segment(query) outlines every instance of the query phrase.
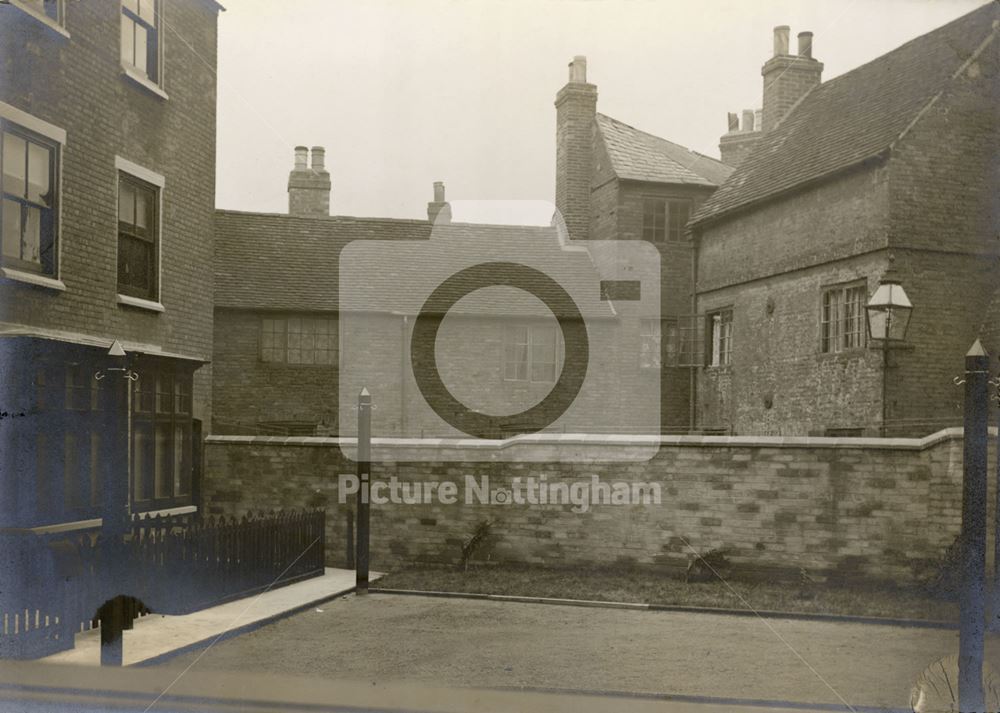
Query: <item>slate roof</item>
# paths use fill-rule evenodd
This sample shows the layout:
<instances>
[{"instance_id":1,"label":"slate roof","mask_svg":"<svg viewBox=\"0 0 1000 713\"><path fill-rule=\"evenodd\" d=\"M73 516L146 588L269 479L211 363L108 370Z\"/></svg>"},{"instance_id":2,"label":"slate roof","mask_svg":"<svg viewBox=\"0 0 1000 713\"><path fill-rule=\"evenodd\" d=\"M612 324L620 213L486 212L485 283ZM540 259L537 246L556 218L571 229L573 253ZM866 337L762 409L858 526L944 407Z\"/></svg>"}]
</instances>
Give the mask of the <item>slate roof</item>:
<instances>
[{"instance_id":1,"label":"slate roof","mask_svg":"<svg viewBox=\"0 0 1000 713\"><path fill-rule=\"evenodd\" d=\"M819 179L886 152L983 42L999 14L997 2L992 2L845 74L818 85L772 131L765 135L727 181L703 203L692 218L690 225L694 226L805 183Z\"/></svg>"},{"instance_id":2,"label":"slate roof","mask_svg":"<svg viewBox=\"0 0 1000 713\"><path fill-rule=\"evenodd\" d=\"M562 247L555 227L456 224L435 227L434 242L428 242L432 232L428 221L342 217L302 218L287 215L216 211L215 306L222 308L286 311L366 311L417 314L430 292L454 273L481 262L515 261L542 270L568 291L586 318L612 318L615 312L609 303L600 301L599 273L588 252L579 247ZM461 301L455 311L475 314L545 316L550 313L527 294L507 290L501 299L485 290ZM365 266L344 278L344 304L339 301L340 284L339 261ZM543 280L533 285L541 294L553 294ZM499 269L490 275L501 281L509 274ZM388 241L385 246L370 243L374 240Z\"/></svg>"},{"instance_id":3,"label":"slate roof","mask_svg":"<svg viewBox=\"0 0 1000 713\"><path fill-rule=\"evenodd\" d=\"M720 161L690 150L682 146L645 132L603 114L596 114L597 125L609 155L613 171L621 179L679 184L718 186L729 176L733 169Z\"/></svg>"}]
</instances>

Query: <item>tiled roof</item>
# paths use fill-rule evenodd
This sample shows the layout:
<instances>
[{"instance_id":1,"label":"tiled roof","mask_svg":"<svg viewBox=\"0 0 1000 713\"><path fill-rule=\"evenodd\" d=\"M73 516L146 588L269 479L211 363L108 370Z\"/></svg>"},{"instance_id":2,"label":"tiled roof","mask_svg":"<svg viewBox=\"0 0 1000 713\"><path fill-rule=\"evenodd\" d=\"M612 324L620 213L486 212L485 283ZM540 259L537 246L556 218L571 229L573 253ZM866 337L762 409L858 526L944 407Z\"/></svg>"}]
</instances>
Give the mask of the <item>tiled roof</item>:
<instances>
[{"instance_id":1,"label":"tiled roof","mask_svg":"<svg viewBox=\"0 0 1000 713\"><path fill-rule=\"evenodd\" d=\"M267 310L302 310L335 311L337 307L337 259L344 246L355 239L419 240L430 237L430 225L427 221L353 218L304 218L278 214L267 214L218 210L215 215L215 303L217 307L248 308Z\"/></svg>"},{"instance_id":2,"label":"tiled roof","mask_svg":"<svg viewBox=\"0 0 1000 713\"><path fill-rule=\"evenodd\" d=\"M431 238L431 226L427 221L339 217L323 218L300 218L285 215L216 211L215 303L217 307L262 310L301 311L364 311L417 313L430 292L459 270L484 262L517 262L543 271L570 293L585 318L614 316L610 303L600 301L598 270L587 251L577 247L562 247L556 229L545 227L459 224L435 227L433 243L420 243ZM454 311L478 314L546 316L549 312L526 294L507 290L501 299L485 290L461 301ZM361 266L344 279L344 303L339 302L340 262ZM551 294L551 289L543 279L532 285L540 294ZM489 276L504 282L510 274L500 267ZM373 245L374 240L403 241L393 245Z\"/></svg>"},{"instance_id":3,"label":"tiled roof","mask_svg":"<svg viewBox=\"0 0 1000 713\"><path fill-rule=\"evenodd\" d=\"M690 150L684 147L640 130L602 114L597 114L597 125L606 146L614 172L622 179L679 184L717 186L727 178L733 169L717 160Z\"/></svg>"},{"instance_id":4,"label":"tiled roof","mask_svg":"<svg viewBox=\"0 0 1000 713\"><path fill-rule=\"evenodd\" d=\"M916 39L852 71L817 86L772 131L765 135L727 181L702 204L691 221L695 225L870 159L888 150L987 37L998 14L997 2L993 2Z\"/></svg>"}]
</instances>

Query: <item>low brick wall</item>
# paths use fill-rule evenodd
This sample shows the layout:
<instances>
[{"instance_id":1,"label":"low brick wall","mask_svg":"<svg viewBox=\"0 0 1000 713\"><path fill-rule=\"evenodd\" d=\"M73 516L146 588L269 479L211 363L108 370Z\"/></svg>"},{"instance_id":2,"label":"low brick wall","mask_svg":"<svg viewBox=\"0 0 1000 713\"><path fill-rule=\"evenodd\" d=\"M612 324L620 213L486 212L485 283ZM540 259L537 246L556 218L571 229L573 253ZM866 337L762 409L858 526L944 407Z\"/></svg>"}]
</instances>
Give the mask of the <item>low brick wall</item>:
<instances>
[{"instance_id":1,"label":"low brick wall","mask_svg":"<svg viewBox=\"0 0 1000 713\"><path fill-rule=\"evenodd\" d=\"M374 446L373 480L395 478L404 483L455 481L459 486L457 504L382 504L372 506L372 568L384 570L419 562L455 563L479 524L490 519L493 536L475 559L578 567L630 565L679 570L695 555L725 547L733 564L748 571L797 574L799 570L842 577L913 578L953 542L961 527L962 429L951 429L920 439L699 437L659 437L660 452L648 462L613 462L623 451L648 443L648 438L609 436L579 438L531 436L493 446L472 440L380 440ZM250 509L319 506L328 509L327 564L344 567L347 555L347 525L351 503L338 503L338 475L354 473L354 464L341 454L341 439L228 436L210 436L207 443L204 503L208 512L241 515ZM588 481L659 484L661 504L595 504L582 513L571 504L465 504L464 478L488 476L490 489L512 487L515 478L544 477L547 483ZM990 436L991 528L996 474L996 432ZM569 452L577 462L557 462ZM452 459L466 453L467 463Z\"/></svg>"}]
</instances>

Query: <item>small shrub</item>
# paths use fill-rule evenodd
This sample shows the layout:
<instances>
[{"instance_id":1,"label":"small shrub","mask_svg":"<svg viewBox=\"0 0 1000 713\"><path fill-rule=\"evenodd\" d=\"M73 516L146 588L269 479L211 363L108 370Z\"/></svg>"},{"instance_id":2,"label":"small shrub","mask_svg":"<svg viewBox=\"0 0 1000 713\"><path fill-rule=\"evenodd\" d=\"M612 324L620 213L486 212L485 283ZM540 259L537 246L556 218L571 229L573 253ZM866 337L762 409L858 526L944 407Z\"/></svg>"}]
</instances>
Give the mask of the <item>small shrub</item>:
<instances>
[{"instance_id":1,"label":"small shrub","mask_svg":"<svg viewBox=\"0 0 1000 713\"><path fill-rule=\"evenodd\" d=\"M727 557L728 549L718 548L710 551L703 555L697 556L688 564L685 575L686 583L708 582L718 577L722 577L730 571L732 566L730 561Z\"/></svg>"},{"instance_id":2,"label":"small shrub","mask_svg":"<svg viewBox=\"0 0 1000 713\"><path fill-rule=\"evenodd\" d=\"M463 570L467 570L471 560L478 550L482 548L493 539L492 527L495 523L490 520L484 520L478 524L470 538L463 543L460 564Z\"/></svg>"}]
</instances>

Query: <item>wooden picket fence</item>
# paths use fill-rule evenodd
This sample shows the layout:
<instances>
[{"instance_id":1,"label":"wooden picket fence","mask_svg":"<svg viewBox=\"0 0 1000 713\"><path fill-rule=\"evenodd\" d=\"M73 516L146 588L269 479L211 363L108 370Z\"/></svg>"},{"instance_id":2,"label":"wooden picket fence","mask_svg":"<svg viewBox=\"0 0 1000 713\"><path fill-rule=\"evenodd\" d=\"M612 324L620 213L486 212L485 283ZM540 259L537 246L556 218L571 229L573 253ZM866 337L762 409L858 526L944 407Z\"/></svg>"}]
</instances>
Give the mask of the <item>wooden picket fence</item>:
<instances>
[{"instance_id":1,"label":"wooden picket fence","mask_svg":"<svg viewBox=\"0 0 1000 713\"><path fill-rule=\"evenodd\" d=\"M129 620L153 612L164 614L183 614L323 574L325 551L325 515L324 511L249 513L242 518L170 516L134 517L130 533L124 536L3 534L0 541L0 645L0 658L34 658L72 647L75 633L96 626L95 611L106 601L118 595L129 596Z\"/></svg>"}]
</instances>

